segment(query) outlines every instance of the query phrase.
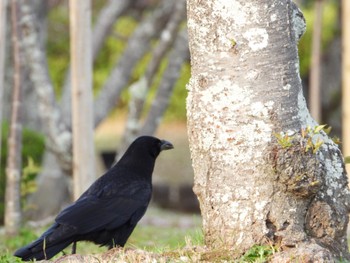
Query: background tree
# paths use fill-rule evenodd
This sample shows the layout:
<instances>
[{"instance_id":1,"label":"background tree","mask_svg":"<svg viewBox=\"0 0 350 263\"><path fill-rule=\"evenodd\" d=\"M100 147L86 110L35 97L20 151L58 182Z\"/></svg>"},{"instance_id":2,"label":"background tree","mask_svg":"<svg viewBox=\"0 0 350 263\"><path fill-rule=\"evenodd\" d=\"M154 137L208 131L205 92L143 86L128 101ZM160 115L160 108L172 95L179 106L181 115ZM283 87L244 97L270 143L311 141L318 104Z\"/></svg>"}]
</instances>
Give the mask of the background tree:
<instances>
[{"instance_id":1,"label":"background tree","mask_svg":"<svg viewBox=\"0 0 350 263\"><path fill-rule=\"evenodd\" d=\"M346 231L349 207L349 194L342 156L338 148L310 116L302 93L297 48L297 42L305 30L305 23L302 13L292 1L287 0L271 2L254 0L246 1L200 1L188 0L188 22L191 57L191 78L188 88L187 111L190 146L195 176L195 190L200 202L206 244L213 248L226 248L233 251L238 256L255 244L269 243L277 246L279 251L273 258L277 263L296 258L312 262L330 261L334 258L349 258Z\"/></svg>"},{"instance_id":2,"label":"background tree","mask_svg":"<svg viewBox=\"0 0 350 263\"><path fill-rule=\"evenodd\" d=\"M350 105L349 101L350 95L350 29L348 25L350 24L350 5L349 1L343 0L342 3L342 20L343 28L342 26L343 31L342 36L342 48L343 52L342 57L342 120L343 126L342 125L343 144L343 149L345 157L350 155ZM350 171L348 163L348 169L348 173Z\"/></svg>"},{"instance_id":3,"label":"background tree","mask_svg":"<svg viewBox=\"0 0 350 263\"><path fill-rule=\"evenodd\" d=\"M6 22L7 8L7 0L5 0L0 2L0 105L4 104L3 103L3 98L4 82L5 62L6 39L6 28L7 20ZM0 107L0 124L2 124L2 107ZM1 138L0 140L0 155L1 153ZM0 130L0 139L1 137L1 128ZM0 170L1 168L1 161L0 163Z\"/></svg>"},{"instance_id":4,"label":"background tree","mask_svg":"<svg viewBox=\"0 0 350 263\"><path fill-rule=\"evenodd\" d=\"M17 0L11 0L11 15L12 37L12 47L14 64L13 87L12 112L11 116L10 131L8 142L8 151L6 171L6 182L5 205L5 230L7 235L17 235L21 224L21 204L20 200L21 194L20 185L22 170L21 172L22 162L21 158L22 144L22 131L21 114L22 92L22 87L21 78L22 70L20 58L19 34L18 19L20 15Z\"/></svg>"}]
</instances>

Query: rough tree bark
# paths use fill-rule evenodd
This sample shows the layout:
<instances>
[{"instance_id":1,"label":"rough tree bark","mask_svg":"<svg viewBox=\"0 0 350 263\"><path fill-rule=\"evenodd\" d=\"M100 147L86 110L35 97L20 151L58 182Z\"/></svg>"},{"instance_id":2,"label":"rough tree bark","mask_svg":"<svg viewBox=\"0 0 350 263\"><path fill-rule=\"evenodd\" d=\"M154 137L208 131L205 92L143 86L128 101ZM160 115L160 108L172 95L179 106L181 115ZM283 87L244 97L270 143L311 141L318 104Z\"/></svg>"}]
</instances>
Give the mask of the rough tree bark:
<instances>
[{"instance_id":1,"label":"rough tree bark","mask_svg":"<svg viewBox=\"0 0 350 263\"><path fill-rule=\"evenodd\" d=\"M349 206L349 193L346 174L341 153L336 145L327 136L310 116L302 93L297 48L297 43L305 28L305 22L299 9L290 0L272 1L264 0L206 1L188 0L188 23L191 58L191 77L188 87L187 109L188 113L188 132L195 176L195 190L200 202L206 244L211 247L227 247L238 256L255 244L271 243L277 246L279 251L271 261L282 262L297 258L307 262L332 262L336 258L349 258L346 234Z\"/></svg>"}]
</instances>

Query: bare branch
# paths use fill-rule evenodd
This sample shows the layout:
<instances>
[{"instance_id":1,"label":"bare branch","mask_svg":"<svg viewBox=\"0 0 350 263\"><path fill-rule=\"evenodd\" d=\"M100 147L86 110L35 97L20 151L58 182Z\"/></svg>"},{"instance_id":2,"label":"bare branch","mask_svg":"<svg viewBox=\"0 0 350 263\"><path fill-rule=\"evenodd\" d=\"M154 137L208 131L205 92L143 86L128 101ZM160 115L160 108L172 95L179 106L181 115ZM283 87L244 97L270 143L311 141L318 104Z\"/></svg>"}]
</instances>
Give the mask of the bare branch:
<instances>
[{"instance_id":1,"label":"bare branch","mask_svg":"<svg viewBox=\"0 0 350 263\"><path fill-rule=\"evenodd\" d=\"M178 0L175 5L175 10L166 26L163 30L161 34L159 42L156 48L154 49L151 62L150 62L146 71L145 76L149 87L155 74L159 67L161 60L172 45L178 33L178 28L180 24L183 20L185 16L186 12L186 2L183 0Z\"/></svg>"},{"instance_id":2,"label":"bare branch","mask_svg":"<svg viewBox=\"0 0 350 263\"><path fill-rule=\"evenodd\" d=\"M169 54L169 63L165 71L163 76L155 98L153 101L151 108L145 121L143 127L139 130L139 135L144 134L150 135L154 134L167 107L174 87L176 82L179 77L182 67L185 61L189 59L188 41L187 32L188 31L184 30L177 36L173 51Z\"/></svg>"},{"instance_id":3,"label":"bare branch","mask_svg":"<svg viewBox=\"0 0 350 263\"><path fill-rule=\"evenodd\" d=\"M157 35L167 21L172 10L172 5L171 1L163 1L160 8L156 9L154 13L140 22L139 26L129 40L126 48L118 63L112 71L97 99L95 101L95 126L99 124L108 112L115 106L117 98L118 98L122 90L128 83L132 70L141 57L149 50L151 39Z\"/></svg>"},{"instance_id":4,"label":"bare branch","mask_svg":"<svg viewBox=\"0 0 350 263\"><path fill-rule=\"evenodd\" d=\"M100 12L96 22L94 26L92 39L93 39L92 47L93 55L93 61L97 56L97 55L101 48L107 36L109 35L113 25L118 18L125 13L128 8L132 6L134 0L119 0L117 1L113 0L109 0L107 4L103 8Z\"/></svg>"},{"instance_id":5,"label":"bare branch","mask_svg":"<svg viewBox=\"0 0 350 263\"><path fill-rule=\"evenodd\" d=\"M172 45L178 33L178 28L185 15L186 4L184 0L180 0L174 4L174 11L165 27L162 31L160 39L158 44L154 50L152 56L152 58L148 66L144 77L142 78L136 83L130 87L131 98L129 104L129 112L122 143L125 147L134 140L139 131L140 125L140 119L143 111L146 98L149 89L162 60Z\"/></svg>"}]
</instances>

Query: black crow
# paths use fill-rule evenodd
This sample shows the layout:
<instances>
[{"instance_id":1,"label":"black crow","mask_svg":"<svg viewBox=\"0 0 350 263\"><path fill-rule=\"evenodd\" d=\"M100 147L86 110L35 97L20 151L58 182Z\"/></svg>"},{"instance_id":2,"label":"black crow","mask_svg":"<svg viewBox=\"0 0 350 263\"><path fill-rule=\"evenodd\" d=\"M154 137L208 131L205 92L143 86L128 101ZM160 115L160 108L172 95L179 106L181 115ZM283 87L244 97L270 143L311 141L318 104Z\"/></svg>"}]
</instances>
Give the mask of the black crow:
<instances>
[{"instance_id":1,"label":"black crow","mask_svg":"<svg viewBox=\"0 0 350 263\"><path fill-rule=\"evenodd\" d=\"M26 261L34 259L39 260L46 259L50 259L73 242L73 253L75 253L75 246L77 241L91 241L102 246L107 246L111 248L118 246L123 247L137 224L144 214L147 208L151 198L152 188L152 175L156 158L162 150L172 149L173 145L169 141L162 140L149 136L143 136L136 139L129 147L118 163L97 180L82 194L80 198L60 212L56 218L54 224L35 241L28 245L17 250L14 255Z\"/></svg>"}]
</instances>

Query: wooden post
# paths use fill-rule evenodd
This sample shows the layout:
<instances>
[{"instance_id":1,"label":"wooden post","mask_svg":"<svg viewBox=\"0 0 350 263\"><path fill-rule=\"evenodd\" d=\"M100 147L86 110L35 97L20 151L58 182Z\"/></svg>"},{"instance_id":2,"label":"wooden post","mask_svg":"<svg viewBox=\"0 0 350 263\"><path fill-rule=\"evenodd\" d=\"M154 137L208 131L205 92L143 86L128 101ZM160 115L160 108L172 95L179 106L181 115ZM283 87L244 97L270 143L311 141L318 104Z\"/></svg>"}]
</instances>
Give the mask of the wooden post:
<instances>
[{"instance_id":1,"label":"wooden post","mask_svg":"<svg viewBox=\"0 0 350 263\"><path fill-rule=\"evenodd\" d=\"M73 165L74 187L74 198L77 199L91 184L95 179L94 141L93 138L93 103L92 80L92 51L91 28L91 0L70 0L69 4L70 12L70 26L71 48L72 99L72 112L73 148Z\"/></svg>"},{"instance_id":2,"label":"wooden post","mask_svg":"<svg viewBox=\"0 0 350 263\"><path fill-rule=\"evenodd\" d=\"M310 78L309 100L310 102L310 111L313 118L318 122L322 122L321 110L322 100L321 102L320 80L320 76L322 68L321 65L321 60L322 28L322 20L323 4L323 0L317 0L314 2L315 6L315 19L313 28L312 43L312 48Z\"/></svg>"},{"instance_id":3,"label":"wooden post","mask_svg":"<svg viewBox=\"0 0 350 263\"><path fill-rule=\"evenodd\" d=\"M350 26L350 0L343 0L342 3L342 53L343 51L342 58L342 141L343 141L342 145L343 155L348 157L350 154ZM350 172L350 165L347 163L347 167L348 175Z\"/></svg>"}]
</instances>

